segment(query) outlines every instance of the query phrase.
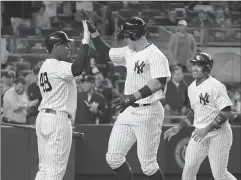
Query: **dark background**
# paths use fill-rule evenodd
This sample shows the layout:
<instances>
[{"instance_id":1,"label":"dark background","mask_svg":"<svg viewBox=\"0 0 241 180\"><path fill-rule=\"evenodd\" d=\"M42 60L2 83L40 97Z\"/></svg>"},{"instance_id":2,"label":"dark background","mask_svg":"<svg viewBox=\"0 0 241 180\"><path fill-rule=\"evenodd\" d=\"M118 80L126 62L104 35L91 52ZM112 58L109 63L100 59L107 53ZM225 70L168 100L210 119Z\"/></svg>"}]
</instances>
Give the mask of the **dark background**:
<instances>
[{"instance_id":1,"label":"dark background","mask_svg":"<svg viewBox=\"0 0 241 180\"><path fill-rule=\"evenodd\" d=\"M108 166L105 160L105 154L107 150L108 139L111 131L112 125L81 125L76 127L76 131L83 132L85 133L85 140L75 139L73 142L71 153L66 173L64 180L113 180L115 179L110 168ZM2 132L1 171L2 180L33 180L37 171L38 159L36 137L35 132L21 129L6 127L1 127ZM180 179L182 170L175 161L175 149L179 141L191 135L192 128L188 128L177 136L173 138L170 142L164 141L162 136L158 153L158 162L161 168L167 177L167 180L171 180ZM233 145L230 154L229 164L228 168L231 173L235 174L238 179L240 179L240 127L232 127L233 131ZM134 146L127 155L127 157L137 180L147 179L142 174L136 153L136 146ZM199 171L199 180L212 180L211 172L208 160L206 159L203 163ZM170 127L164 126L162 131L165 131Z\"/></svg>"}]
</instances>

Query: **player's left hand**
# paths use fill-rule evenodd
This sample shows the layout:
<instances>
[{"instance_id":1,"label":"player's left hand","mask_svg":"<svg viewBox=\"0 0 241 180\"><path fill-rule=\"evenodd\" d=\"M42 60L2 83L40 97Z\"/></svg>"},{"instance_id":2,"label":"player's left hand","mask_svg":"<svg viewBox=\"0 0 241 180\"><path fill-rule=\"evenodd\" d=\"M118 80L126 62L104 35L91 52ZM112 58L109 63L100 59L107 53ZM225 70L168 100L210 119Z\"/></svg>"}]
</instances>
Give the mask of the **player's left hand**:
<instances>
[{"instance_id":1,"label":"player's left hand","mask_svg":"<svg viewBox=\"0 0 241 180\"><path fill-rule=\"evenodd\" d=\"M97 30L88 14L88 13L83 10L80 12L80 15L83 21L87 21L85 22L87 23L89 32L92 33L96 32Z\"/></svg>"},{"instance_id":2,"label":"player's left hand","mask_svg":"<svg viewBox=\"0 0 241 180\"><path fill-rule=\"evenodd\" d=\"M132 94L130 95L125 95L122 97L117 98L111 102L111 107L116 109L116 113L122 112L129 106L135 102L136 100L135 96Z\"/></svg>"},{"instance_id":3,"label":"player's left hand","mask_svg":"<svg viewBox=\"0 0 241 180\"><path fill-rule=\"evenodd\" d=\"M193 134L192 137L192 139L193 137L196 142L201 142L204 137L208 134L208 130L206 128L202 128L200 129L195 129Z\"/></svg>"}]
</instances>

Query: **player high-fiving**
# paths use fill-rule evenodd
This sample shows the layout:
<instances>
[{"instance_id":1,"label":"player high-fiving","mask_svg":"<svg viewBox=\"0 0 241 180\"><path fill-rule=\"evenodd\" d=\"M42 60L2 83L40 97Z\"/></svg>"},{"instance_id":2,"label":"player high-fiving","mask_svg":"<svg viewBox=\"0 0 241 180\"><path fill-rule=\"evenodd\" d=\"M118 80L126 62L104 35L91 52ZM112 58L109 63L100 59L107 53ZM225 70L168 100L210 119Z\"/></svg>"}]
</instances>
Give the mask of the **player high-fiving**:
<instances>
[{"instance_id":1,"label":"player high-fiving","mask_svg":"<svg viewBox=\"0 0 241 180\"><path fill-rule=\"evenodd\" d=\"M169 66L167 58L164 55L156 46L148 42L145 36L147 32L147 28L145 22L140 18L136 17L125 20L122 26L121 30L118 34L119 37L124 39L127 45L125 47L117 48L111 48L103 41L93 24L87 13L83 11L82 14L82 18L87 21L88 26L96 51L104 56L116 66L125 66L127 70L127 75L126 79L124 96L116 99L112 102L112 106L120 113L114 125L109 139L108 150L106 156L106 160L109 165L115 172L118 179L125 180L132 180L132 173L125 157L128 152L134 143L137 141L137 152L139 161L144 174L149 177L150 180L165 180L157 162L157 152L159 145L164 115L164 110L159 100L163 98L165 94L166 84L170 76Z\"/></svg>"},{"instance_id":2,"label":"player high-fiving","mask_svg":"<svg viewBox=\"0 0 241 180\"><path fill-rule=\"evenodd\" d=\"M78 52L76 60L72 63L71 60L71 46L70 42L74 40L69 38L64 31L58 31L51 34L46 38L46 46L47 50L50 54L50 58L46 59L40 69L38 77L38 82L42 98L42 101L39 107L39 113L36 120L36 130L38 146L39 162L39 170L37 173L35 180L62 180L65 173L71 147L72 141L72 123L77 104L77 90L74 77L81 74L88 59L88 46L90 39L90 34L86 29L83 34L82 44L80 46L80 51ZM85 20L82 25L87 28Z\"/></svg>"}]
</instances>

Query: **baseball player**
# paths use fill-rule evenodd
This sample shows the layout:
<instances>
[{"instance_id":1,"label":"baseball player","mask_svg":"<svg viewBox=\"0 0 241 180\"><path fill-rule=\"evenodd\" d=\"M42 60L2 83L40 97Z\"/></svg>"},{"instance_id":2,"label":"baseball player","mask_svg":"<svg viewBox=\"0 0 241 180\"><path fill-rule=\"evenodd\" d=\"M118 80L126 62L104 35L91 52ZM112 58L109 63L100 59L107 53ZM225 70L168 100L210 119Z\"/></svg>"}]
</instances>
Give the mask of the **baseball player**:
<instances>
[{"instance_id":1,"label":"baseball player","mask_svg":"<svg viewBox=\"0 0 241 180\"><path fill-rule=\"evenodd\" d=\"M114 125L109 139L108 150L106 156L106 160L110 167L114 170L118 180L131 180L133 179L131 170L127 162L125 157L128 152L134 143L137 141L137 154L143 172L151 180L165 180L157 162L157 152L159 145L164 115L164 110L159 100L163 97L167 81L170 77L170 73L168 60L160 50L154 45L148 42L145 36L147 32L145 22L140 18L135 18L127 19L124 23L121 31L117 34L123 38L127 45L127 46L119 48L110 48L102 39L86 13L82 12L83 19L87 21L89 31L90 31L92 40L97 51L103 54L111 60L116 65L125 66L127 70L127 76L125 84L125 88L124 97L115 99L112 103L114 109L116 107L116 111L120 113Z\"/></svg>"},{"instance_id":2,"label":"baseball player","mask_svg":"<svg viewBox=\"0 0 241 180\"><path fill-rule=\"evenodd\" d=\"M62 180L65 173L72 142L72 118L74 117L77 103L77 91L74 77L81 74L88 57L88 46L90 38L90 35L88 31L84 31L84 33L81 46L76 59L73 63L70 62L71 48L70 43L74 39L69 39L66 33L62 31L58 31L49 35L46 39L46 44L47 50L50 54L50 58L46 59L41 68L38 75L38 82L42 98L41 104L38 109L39 113L36 120L36 130L38 146L39 160L39 168L35 180ZM83 22L83 26L87 26L86 22Z\"/></svg>"},{"instance_id":3,"label":"baseball player","mask_svg":"<svg viewBox=\"0 0 241 180\"><path fill-rule=\"evenodd\" d=\"M229 153L233 140L231 127L228 121L231 115L231 109L232 103L228 96L226 86L210 75L213 64L213 60L211 56L202 52L196 55L193 60L189 61L192 63L192 74L195 79L188 88L188 95L190 100L191 110L186 117L184 121L181 121L179 125L171 128L164 133L164 138L170 140L170 138L178 133L184 127L193 123L195 129L190 140L186 151L185 160L185 164L182 176L182 180L195 180L200 166L204 159L208 156L210 163L213 176L216 180L236 180L236 178L227 171L228 160L229 158Z\"/></svg>"}]
</instances>

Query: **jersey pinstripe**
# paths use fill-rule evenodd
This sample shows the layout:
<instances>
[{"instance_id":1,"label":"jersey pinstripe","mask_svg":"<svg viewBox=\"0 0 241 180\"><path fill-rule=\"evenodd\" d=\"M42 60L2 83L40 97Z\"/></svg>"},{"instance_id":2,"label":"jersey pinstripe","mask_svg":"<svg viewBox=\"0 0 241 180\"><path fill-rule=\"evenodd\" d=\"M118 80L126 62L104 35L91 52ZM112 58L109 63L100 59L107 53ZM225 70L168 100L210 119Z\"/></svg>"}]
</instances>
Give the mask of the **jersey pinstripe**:
<instances>
[{"instance_id":1,"label":"jersey pinstripe","mask_svg":"<svg viewBox=\"0 0 241 180\"><path fill-rule=\"evenodd\" d=\"M38 77L38 81L42 97L42 101L39 107L39 111L46 108L53 109L58 111L62 111L68 113L72 116L74 116L77 105L77 90L75 80L73 75L72 74L71 67L72 63L65 62L63 61L59 61L55 59L46 59L46 60L41 67ZM51 86L51 90L50 91L46 90Z\"/></svg>"},{"instance_id":2,"label":"jersey pinstripe","mask_svg":"<svg viewBox=\"0 0 241 180\"><path fill-rule=\"evenodd\" d=\"M229 152L231 148L233 139L232 134L232 130L227 120L220 129L215 129L210 132L203 138L201 142L196 142L193 137L191 139L187 147L185 157L185 164L182 175L182 180L196 180L196 176L198 172L200 166L204 159L208 156L213 176L215 180L237 180L227 169L229 156ZM210 76L204 81L200 85L196 86L196 80L189 86L188 90L188 94L190 101L191 107L194 112L194 125L196 129L204 128L213 121L218 114L224 107L233 105L229 97L228 97L226 88L221 82Z\"/></svg>"},{"instance_id":3,"label":"jersey pinstripe","mask_svg":"<svg viewBox=\"0 0 241 180\"><path fill-rule=\"evenodd\" d=\"M161 51L155 46L155 45L151 44L144 49L140 51L136 52L132 50L128 47L116 48L111 48L109 54L111 61L117 66L126 66L127 71L127 75L125 83L125 90L124 94L128 95L133 93L137 91L148 83L152 79L162 77L167 77L169 78L171 74L169 68L169 64L167 59ZM148 103L152 103L160 99L164 98L165 92L161 90L146 98L137 101L137 103L143 104Z\"/></svg>"},{"instance_id":4,"label":"jersey pinstripe","mask_svg":"<svg viewBox=\"0 0 241 180\"><path fill-rule=\"evenodd\" d=\"M142 104L150 103L151 105L143 107L134 107L130 106L126 108L126 110L120 113L113 127L109 140L108 147L108 151L106 154L106 160L110 167L113 169L119 168L126 160L125 156L136 141L137 143L137 154L143 173L148 176L153 175L159 168L157 161L157 151L159 146L162 129L162 125L164 117L164 110L160 101L166 93L161 90L146 98L137 101L137 103ZM128 47L118 48L111 48L109 52L109 56L115 66L126 66L127 71L127 75L125 83L125 90L124 94L128 95L134 93L144 86L148 84L150 80L161 77L170 77L170 73L168 61L162 52L154 45L150 44L149 46L138 52L132 50Z\"/></svg>"},{"instance_id":5,"label":"jersey pinstripe","mask_svg":"<svg viewBox=\"0 0 241 180\"><path fill-rule=\"evenodd\" d=\"M192 82L188 88L188 94L190 101L191 108L193 109L194 113L194 124L195 128L203 128L210 124L218 114L220 110L227 106L232 106L232 102L228 96L226 88L223 84L214 78L210 76L202 83L198 86L196 86L196 79L193 83ZM228 121L224 123L228 125Z\"/></svg>"}]
</instances>

